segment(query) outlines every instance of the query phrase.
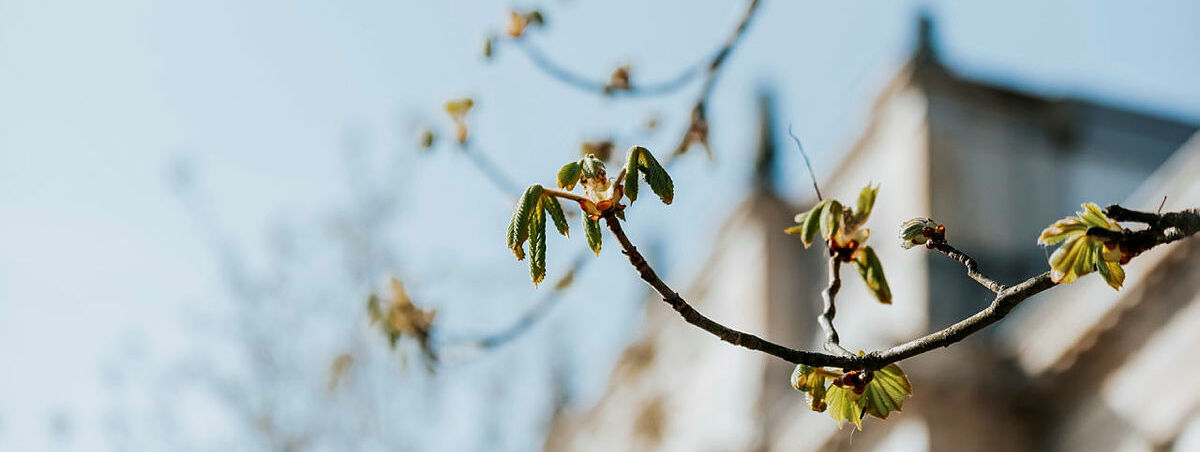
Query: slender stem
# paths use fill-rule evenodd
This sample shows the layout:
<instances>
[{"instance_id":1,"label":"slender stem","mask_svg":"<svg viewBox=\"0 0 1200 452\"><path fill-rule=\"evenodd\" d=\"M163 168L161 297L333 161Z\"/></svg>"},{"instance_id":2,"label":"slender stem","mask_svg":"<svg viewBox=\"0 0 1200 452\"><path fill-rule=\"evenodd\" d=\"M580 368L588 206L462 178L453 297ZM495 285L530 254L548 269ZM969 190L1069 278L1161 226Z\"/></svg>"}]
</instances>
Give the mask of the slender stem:
<instances>
[{"instance_id":1,"label":"slender stem","mask_svg":"<svg viewBox=\"0 0 1200 452\"><path fill-rule=\"evenodd\" d=\"M817 199L819 202L823 200L818 184L807 153L803 147L799 138L794 134L791 123L789 124L788 131L789 136L792 138L802 156L808 171L812 185L816 194Z\"/></svg>"},{"instance_id":2,"label":"slender stem","mask_svg":"<svg viewBox=\"0 0 1200 452\"><path fill-rule=\"evenodd\" d=\"M584 76L574 73L562 65L555 62L539 49L525 40L516 40L517 47L521 48L537 67L550 76L566 84L581 90L606 95L633 97L646 97L670 94L686 86L692 80L703 73L707 75L702 90L701 99L706 99L715 82L716 74L746 30L750 19L758 8L759 0L752 0L737 27L721 46L703 63L690 66L672 78L656 83L633 83L630 89L615 89L606 82L591 80Z\"/></svg>"},{"instance_id":3,"label":"slender stem","mask_svg":"<svg viewBox=\"0 0 1200 452\"><path fill-rule=\"evenodd\" d=\"M515 45L522 50L538 68L553 78L580 90L606 95L632 97L649 97L667 95L684 87L692 80L702 73L703 65L698 64L688 67L672 78L656 83L633 83L629 89L614 89L604 82L591 80L584 76L572 72L560 64L556 63L536 46L525 40L517 40Z\"/></svg>"},{"instance_id":4,"label":"slender stem","mask_svg":"<svg viewBox=\"0 0 1200 452\"><path fill-rule=\"evenodd\" d=\"M703 135L707 136L707 104L722 68L724 64L744 35L760 4L760 0L751 0L748 5L736 29L727 39L725 43L709 63L702 87L691 110L691 122L688 127L675 150L675 155L684 153L691 144L693 129L704 129Z\"/></svg>"},{"instance_id":5,"label":"slender stem","mask_svg":"<svg viewBox=\"0 0 1200 452\"><path fill-rule=\"evenodd\" d=\"M543 187L542 192L544 194L564 199L580 202L588 201L588 199L580 195L573 193L556 189Z\"/></svg>"},{"instance_id":6,"label":"slender stem","mask_svg":"<svg viewBox=\"0 0 1200 452\"><path fill-rule=\"evenodd\" d=\"M980 272L978 263L971 257L953 247L949 243L944 240L930 240L928 243L930 248L940 252L952 259L966 266L967 274L981 285L996 294L1003 292L1007 287L987 277Z\"/></svg>"},{"instance_id":7,"label":"slender stem","mask_svg":"<svg viewBox=\"0 0 1200 452\"><path fill-rule=\"evenodd\" d=\"M1055 286L1048 272L1033 277L1019 284L1000 290L987 308L944 329L887 349L872 352L861 356L833 354L795 350L722 325L699 313L657 276L623 231L618 221L610 211L602 217L640 277L663 297L664 301L674 309L688 322L731 344L763 352L795 364L804 364L816 367L838 367L845 370L860 369L876 370L892 363L956 343L1003 318L1023 301ZM1182 239L1200 232L1200 209L1191 209L1163 214L1154 219L1155 227L1129 234L1120 243L1123 247L1144 246L1148 248ZM950 256L968 266L974 259ZM835 290L825 289L830 295L826 308L828 312ZM832 315L829 315L829 330L832 330ZM830 273L836 279L836 269ZM991 280L980 275L986 282Z\"/></svg>"},{"instance_id":8,"label":"slender stem","mask_svg":"<svg viewBox=\"0 0 1200 452\"><path fill-rule=\"evenodd\" d=\"M841 346L839 336L833 324L836 313L835 298L841 287L840 272L841 264L835 256L831 256L828 265L830 280L828 285L822 294L824 304L822 313L818 318L818 322L826 335L824 347L827 352L836 354L849 355L854 355Z\"/></svg>"}]
</instances>

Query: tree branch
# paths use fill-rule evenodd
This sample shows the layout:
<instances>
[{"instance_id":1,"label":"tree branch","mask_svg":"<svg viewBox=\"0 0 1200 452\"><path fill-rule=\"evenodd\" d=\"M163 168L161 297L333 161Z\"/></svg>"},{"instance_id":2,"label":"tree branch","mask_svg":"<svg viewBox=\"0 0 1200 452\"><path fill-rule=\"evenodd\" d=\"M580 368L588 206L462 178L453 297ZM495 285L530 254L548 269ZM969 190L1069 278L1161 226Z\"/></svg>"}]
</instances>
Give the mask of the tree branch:
<instances>
[{"instance_id":1,"label":"tree branch","mask_svg":"<svg viewBox=\"0 0 1200 452\"><path fill-rule=\"evenodd\" d=\"M927 243L929 248L940 252L952 259L966 266L967 274L981 285L996 294L1003 292L1007 287L987 277L980 272L978 263L972 258L964 253L956 249L943 239L932 239Z\"/></svg>"},{"instance_id":2,"label":"tree branch","mask_svg":"<svg viewBox=\"0 0 1200 452\"><path fill-rule=\"evenodd\" d=\"M836 256L830 256L828 267L830 279L829 283L822 295L824 305L822 314L818 318L818 322L826 335L824 346L825 350L830 353L852 356L853 354L841 346L839 336L833 324L836 313L835 298L841 287L840 272L841 263Z\"/></svg>"},{"instance_id":3,"label":"tree branch","mask_svg":"<svg viewBox=\"0 0 1200 452\"><path fill-rule=\"evenodd\" d=\"M606 82L593 80L573 72L562 65L555 62L537 47L525 40L515 40L516 45L530 58L534 65L553 78L578 89L604 95L634 97L649 97L669 94L683 88L692 80L703 73L707 74L702 90L701 99L706 99L715 81L715 75L726 59L741 36L745 31L750 18L757 9L760 0L752 0L744 16L733 33L705 63L693 65L683 70L677 75L664 81L655 83L632 83L628 89L617 89Z\"/></svg>"},{"instance_id":4,"label":"tree branch","mask_svg":"<svg viewBox=\"0 0 1200 452\"><path fill-rule=\"evenodd\" d=\"M946 244L942 249L935 248L967 266L971 276L988 288L986 281L1002 289L985 309L944 329L893 347L859 356L838 355L797 350L768 341L751 334L728 328L699 313L658 277L626 235L612 212L603 215L606 224L641 278L663 297L664 301L674 309L688 322L731 344L766 353L795 364L804 364L816 367L838 367L846 370L861 369L876 370L895 362L954 344L1003 318L1023 301L1056 285L1051 279L1049 271L1007 288L978 274L974 260ZM1129 233L1119 244L1129 249L1136 247L1150 248L1185 238L1200 232L1200 208L1162 214L1135 213L1137 217L1153 225L1150 229ZM831 285L827 289L826 312L832 305L832 296L836 294L837 269L835 263L831 270ZM1111 205L1108 209L1110 217L1120 221L1127 210ZM832 315L822 314L822 327L827 316L830 322L826 332L832 331ZM836 340L836 331L832 335Z\"/></svg>"},{"instance_id":5,"label":"tree branch","mask_svg":"<svg viewBox=\"0 0 1200 452\"><path fill-rule=\"evenodd\" d=\"M804 363L816 366L833 366L845 362L845 358L825 354L795 350L763 339L757 336L726 327L708 318L693 308L677 293L658 277L626 235L614 214L610 212L602 216L607 226L619 243L623 252L644 281L663 297L663 300L682 316L685 321L706 331L722 340L738 346L763 352L794 363Z\"/></svg>"},{"instance_id":6,"label":"tree branch","mask_svg":"<svg viewBox=\"0 0 1200 452\"><path fill-rule=\"evenodd\" d=\"M725 43L709 63L702 87L692 108L690 123L673 155L683 154L694 140L699 140L707 144L708 125L707 120L707 104L724 63L743 37L760 4L760 0L751 0L736 29L727 39Z\"/></svg>"},{"instance_id":7,"label":"tree branch","mask_svg":"<svg viewBox=\"0 0 1200 452\"><path fill-rule=\"evenodd\" d=\"M514 43L528 56L535 66L551 77L577 89L602 95L632 97L649 97L667 95L684 87L702 72L703 66L698 64L689 67L670 79L654 83L632 83L628 89L615 89L607 83L591 80L586 77L572 72L568 69L552 60L536 46L524 40L518 40Z\"/></svg>"}]
</instances>

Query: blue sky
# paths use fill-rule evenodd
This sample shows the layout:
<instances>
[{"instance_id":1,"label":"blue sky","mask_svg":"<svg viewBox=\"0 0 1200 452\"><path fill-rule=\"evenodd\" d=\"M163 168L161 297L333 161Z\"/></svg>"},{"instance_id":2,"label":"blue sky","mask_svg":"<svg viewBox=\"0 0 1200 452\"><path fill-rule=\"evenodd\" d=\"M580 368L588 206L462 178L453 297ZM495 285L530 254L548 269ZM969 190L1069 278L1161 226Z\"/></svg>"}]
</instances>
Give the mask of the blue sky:
<instances>
[{"instance_id":1,"label":"blue sky","mask_svg":"<svg viewBox=\"0 0 1200 452\"><path fill-rule=\"evenodd\" d=\"M431 299L457 299L499 288L516 301L530 293L523 264L514 262L498 241L508 216L509 204L449 151L418 157L410 133L413 120L445 125L439 105L450 96L473 95L477 101L472 132L480 146L521 182L547 182L555 169L576 152L578 141L636 129L652 112L663 116L664 129L646 140L651 149L668 148L678 134L695 87L669 97L628 101L602 99L559 84L537 71L517 49L500 47L495 62L483 63L478 52L485 32L501 28L508 4L499 2L305 1L0 1L0 450L41 450L47 445L47 419L64 412L75 421L72 448L94 450L106 442L100 419L115 397L105 384L104 368L122 349L139 349L148 367L170 365L172 356L198 341L186 326L198 312L216 316L227 301L213 253L166 182L171 163L184 158L195 166L221 227L248 250L262 249L278 222L312 223L348 198L343 152L348 138L401 156L407 202L397 239L404 258L396 272L409 275ZM818 177L831 169L862 127L872 96L908 55L918 8L933 11L947 61L964 74L1051 96L1075 96L1200 123L1200 3L1187 1L845 2L767 1L722 78L711 105L716 166L695 158L679 166L677 206L641 206L645 220L630 230L641 237L673 236L662 251L674 277L685 282L706 250L686 244L707 238L743 192L754 135L753 92L766 82L777 90L783 119L794 123L814 158ZM636 80L658 80L708 55L729 31L741 10L742 2L676 0L656 2L573 0L545 4L550 26L531 35L545 52L580 72L602 76L620 63L632 63ZM607 334L584 335L579 345L600 351L593 368L602 370L615 353L630 309L614 312L594 304L565 311L594 319ZM593 271L629 295L640 292L613 252ZM468 281L445 281L435 270L468 261ZM796 200L806 196L803 177L788 179L784 191ZM554 240L551 260L568 256L572 243ZM801 174L799 160L789 155L784 174ZM264 256L251 252L249 266L270 265ZM603 383L602 374L579 384L589 388ZM347 296L359 297L366 288L352 287ZM471 310L445 305L447 314ZM485 318L463 323L483 328Z\"/></svg>"}]
</instances>

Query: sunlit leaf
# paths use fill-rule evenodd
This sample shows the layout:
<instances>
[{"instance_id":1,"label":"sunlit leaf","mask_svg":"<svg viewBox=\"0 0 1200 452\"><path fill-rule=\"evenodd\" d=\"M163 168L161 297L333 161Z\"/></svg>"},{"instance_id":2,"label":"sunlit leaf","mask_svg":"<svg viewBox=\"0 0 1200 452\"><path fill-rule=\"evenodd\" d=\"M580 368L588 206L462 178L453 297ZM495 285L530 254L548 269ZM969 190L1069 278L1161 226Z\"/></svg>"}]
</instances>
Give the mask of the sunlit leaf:
<instances>
[{"instance_id":1,"label":"sunlit leaf","mask_svg":"<svg viewBox=\"0 0 1200 452\"><path fill-rule=\"evenodd\" d=\"M640 169L638 162L638 147L632 147L627 153L625 167L625 175L623 183L624 187L624 194L629 200L631 204L637 199L639 190L638 183L638 173Z\"/></svg>"},{"instance_id":2,"label":"sunlit leaf","mask_svg":"<svg viewBox=\"0 0 1200 452\"><path fill-rule=\"evenodd\" d=\"M581 176L581 167L579 161L573 161L561 167L557 174L557 186L562 189L569 190L573 190Z\"/></svg>"},{"instance_id":3,"label":"sunlit leaf","mask_svg":"<svg viewBox=\"0 0 1200 452\"><path fill-rule=\"evenodd\" d=\"M868 184L860 193L856 203L854 225L861 225L865 223L871 214L879 188L878 184L873 188Z\"/></svg>"},{"instance_id":4,"label":"sunlit leaf","mask_svg":"<svg viewBox=\"0 0 1200 452\"><path fill-rule=\"evenodd\" d=\"M859 400L868 414L885 420L891 412L901 410L904 400L912 395L912 387L902 369L897 364L891 364L873 373L873 378L866 386L862 395Z\"/></svg>"},{"instance_id":5,"label":"sunlit leaf","mask_svg":"<svg viewBox=\"0 0 1200 452\"><path fill-rule=\"evenodd\" d=\"M803 245L807 248L815 241L817 235L820 230L820 222L824 209L829 205L830 201L826 200L813 207L807 214L802 217L798 216L796 220L801 226L801 237Z\"/></svg>"},{"instance_id":6,"label":"sunlit leaf","mask_svg":"<svg viewBox=\"0 0 1200 452\"><path fill-rule=\"evenodd\" d=\"M671 204L673 201L673 182L667 172L655 158L648 149L638 146L639 152L638 162L647 183L664 204Z\"/></svg>"},{"instance_id":7,"label":"sunlit leaf","mask_svg":"<svg viewBox=\"0 0 1200 452\"><path fill-rule=\"evenodd\" d=\"M543 196L540 202L545 210L549 215L553 222L558 232L565 237L569 237L569 227L563 210L557 198L549 196Z\"/></svg>"},{"instance_id":8,"label":"sunlit leaf","mask_svg":"<svg viewBox=\"0 0 1200 452\"><path fill-rule=\"evenodd\" d=\"M850 420L860 431L862 428L862 418L864 414L864 407L860 402L861 395L855 394L852 390L834 385L827 388L827 391L824 399L828 406L829 415L837 422L839 429L842 427L844 421Z\"/></svg>"},{"instance_id":9,"label":"sunlit leaf","mask_svg":"<svg viewBox=\"0 0 1200 452\"><path fill-rule=\"evenodd\" d=\"M857 269L863 280L874 295L881 303L887 304L891 304L892 300L892 295L882 267L881 262L873 249L869 246L864 246L856 251L854 255Z\"/></svg>"},{"instance_id":10,"label":"sunlit leaf","mask_svg":"<svg viewBox=\"0 0 1200 452\"><path fill-rule=\"evenodd\" d=\"M531 186L524 192L516 207L508 229L507 238L507 246L514 254L518 260L523 260L525 256L523 246L528 237L530 220L535 211L540 210L538 204L543 192L542 186L536 184Z\"/></svg>"},{"instance_id":11,"label":"sunlit leaf","mask_svg":"<svg viewBox=\"0 0 1200 452\"><path fill-rule=\"evenodd\" d=\"M531 216L529 224L530 258L530 271L531 277L535 285L539 284L544 278L546 270L546 215L544 209L537 208Z\"/></svg>"},{"instance_id":12,"label":"sunlit leaf","mask_svg":"<svg viewBox=\"0 0 1200 452\"><path fill-rule=\"evenodd\" d=\"M673 200L673 182L669 175L648 149L640 146L634 146L627 152L625 168L626 173L624 183L625 196L632 202L636 200L638 193L638 175L640 174L651 188L664 204L671 204Z\"/></svg>"},{"instance_id":13,"label":"sunlit leaf","mask_svg":"<svg viewBox=\"0 0 1200 452\"><path fill-rule=\"evenodd\" d=\"M823 209L821 217L821 235L826 240L830 240L842 226L843 220L843 207L839 201L831 200L829 204Z\"/></svg>"},{"instance_id":14,"label":"sunlit leaf","mask_svg":"<svg viewBox=\"0 0 1200 452\"><path fill-rule=\"evenodd\" d=\"M1112 262L1104 260L1103 251L1103 246L1094 248L1094 257L1096 268L1098 272L1110 287L1118 290L1123 286L1123 282L1125 278L1125 273L1119 262Z\"/></svg>"},{"instance_id":15,"label":"sunlit leaf","mask_svg":"<svg viewBox=\"0 0 1200 452\"><path fill-rule=\"evenodd\" d=\"M590 248L591 248L597 256L601 250L602 240L601 232L599 220L594 220L585 215L583 218L587 240Z\"/></svg>"}]
</instances>

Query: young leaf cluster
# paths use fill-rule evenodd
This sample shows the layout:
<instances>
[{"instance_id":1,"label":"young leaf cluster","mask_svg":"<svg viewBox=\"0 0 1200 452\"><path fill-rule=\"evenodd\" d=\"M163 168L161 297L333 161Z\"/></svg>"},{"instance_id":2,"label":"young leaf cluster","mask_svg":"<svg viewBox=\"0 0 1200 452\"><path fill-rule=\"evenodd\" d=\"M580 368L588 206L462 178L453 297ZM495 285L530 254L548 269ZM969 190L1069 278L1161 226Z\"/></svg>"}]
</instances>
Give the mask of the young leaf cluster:
<instances>
[{"instance_id":1,"label":"young leaf cluster","mask_svg":"<svg viewBox=\"0 0 1200 452\"><path fill-rule=\"evenodd\" d=\"M840 429L844 421L850 421L861 431L862 419L869 415L885 420L892 412L901 410L904 400L912 395L912 387L902 369L897 364L891 364L879 370L873 371L853 371L838 375L831 371L801 364L796 367L792 375L792 386L807 395L810 409L820 412L828 410L829 415L837 422Z\"/></svg>"},{"instance_id":2,"label":"young leaf cluster","mask_svg":"<svg viewBox=\"0 0 1200 452\"><path fill-rule=\"evenodd\" d=\"M809 210L795 216L796 225L785 229L786 233L799 236L804 246L808 247L815 242L818 235L827 243L834 256L843 262L854 262L861 277L876 298L882 303L890 304L892 297L880 260L872 248L865 245L870 233L869 228L862 227L868 219L872 211L878 191L878 186L873 187L869 185L862 189L854 208L850 208L835 200L824 200Z\"/></svg>"},{"instance_id":3,"label":"young leaf cluster","mask_svg":"<svg viewBox=\"0 0 1200 452\"><path fill-rule=\"evenodd\" d=\"M905 249L909 249L915 246L924 245L932 239L940 237L944 237L945 229L943 225L940 225L928 218L920 217L914 218L902 223L899 236L901 241L901 247Z\"/></svg>"},{"instance_id":4,"label":"young leaf cluster","mask_svg":"<svg viewBox=\"0 0 1200 452\"><path fill-rule=\"evenodd\" d=\"M673 200L673 182L665 170L648 149L640 146L634 146L628 151L625 167L624 191L631 204L638 198L638 175L642 175L647 183L664 204L671 204Z\"/></svg>"},{"instance_id":5,"label":"young leaf cluster","mask_svg":"<svg viewBox=\"0 0 1200 452\"><path fill-rule=\"evenodd\" d=\"M1052 280L1057 283L1069 283L1084 275L1094 271L1099 272L1108 285L1119 291L1126 276L1121 265L1131 257L1117 243L1087 233L1090 228L1098 228L1119 233L1123 229L1094 203L1083 203L1083 211L1077 212L1077 216L1065 218L1054 223L1043 230L1038 239L1038 244L1046 246L1061 244L1049 258Z\"/></svg>"},{"instance_id":6,"label":"young leaf cluster","mask_svg":"<svg viewBox=\"0 0 1200 452\"><path fill-rule=\"evenodd\" d=\"M536 285L544 279L546 270L546 233L547 217L553 222L558 232L564 236L569 236L569 229L564 212L557 199L544 193L542 185L532 185L524 193L519 201L509 225L507 237L508 247L520 261L525 258L525 243L529 241L530 273L533 281Z\"/></svg>"},{"instance_id":7,"label":"young leaf cluster","mask_svg":"<svg viewBox=\"0 0 1200 452\"><path fill-rule=\"evenodd\" d=\"M568 225L558 198L565 198L576 202L583 212L584 231L589 247L598 255L603 245L599 221L603 215L611 214L624 221L624 205L620 204L622 197L628 197L631 203L637 196L638 174L642 175L653 191L668 205L673 199L673 183L664 169L645 147L635 146L629 150L627 165L616 181L608 178L604 162L591 153L582 158L564 165L557 171L557 187L563 191L544 188L540 185L531 185L518 202L508 228L507 245L519 261L526 257L525 243L529 242L530 266L531 276L535 284L540 283L545 277L545 243L547 215L561 235L568 236ZM578 185L582 187L582 195L571 193Z\"/></svg>"}]
</instances>

